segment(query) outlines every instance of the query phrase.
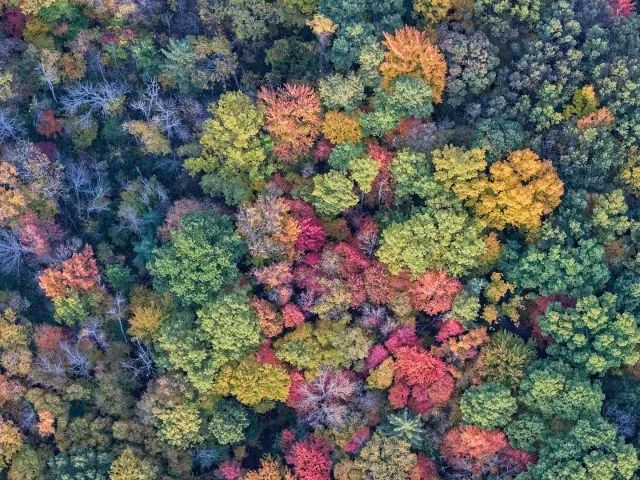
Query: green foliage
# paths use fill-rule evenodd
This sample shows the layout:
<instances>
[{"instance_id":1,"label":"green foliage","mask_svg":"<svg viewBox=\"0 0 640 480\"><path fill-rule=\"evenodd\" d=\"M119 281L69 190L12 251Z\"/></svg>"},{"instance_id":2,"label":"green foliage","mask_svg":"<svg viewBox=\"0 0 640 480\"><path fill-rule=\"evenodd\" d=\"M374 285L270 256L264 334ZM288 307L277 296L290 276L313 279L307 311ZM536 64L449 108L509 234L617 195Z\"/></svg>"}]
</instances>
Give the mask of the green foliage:
<instances>
[{"instance_id":1,"label":"green foliage","mask_svg":"<svg viewBox=\"0 0 640 480\"><path fill-rule=\"evenodd\" d=\"M585 296L600 292L610 277L610 272L604 260L604 250L598 242L592 239L578 241L576 245L566 246L553 242L534 244L530 246L513 262L509 262L508 251L503 258L506 262L501 265L501 269L505 274L506 279L521 289L536 289L542 294L565 293L571 296L578 297Z\"/></svg>"},{"instance_id":2,"label":"green foliage","mask_svg":"<svg viewBox=\"0 0 640 480\"><path fill-rule=\"evenodd\" d=\"M246 294L242 291L235 291L229 294L223 294L206 302L197 312L195 320L189 314L183 314L173 321L163 323L157 343L172 367L185 372L189 380L196 389L202 392L209 392L220 368L230 361L238 361L248 352L256 349L260 343L261 332L254 310L250 307Z\"/></svg>"},{"instance_id":3,"label":"green foliage","mask_svg":"<svg viewBox=\"0 0 640 480\"><path fill-rule=\"evenodd\" d=\"M409 443L399 439L375 433L362 449L356 459L351 462L344 462L343 466L339 466L352 476L345 478L378 478L388 480L404 480L408 478L409 472L417 460L416 454L411 452Z\"/></svg>"},{"instance_id":4,"label":"green foliage","mask_svg":"<svg viewBox=\"0 0 640 480\"><path fill-rule=\"evenodd\" d=\"M45 478L47 480L107 480L107 473L114 457L109 453L100 453L90 450L84 449L70 454L63 453L57 454L49 463L49 470Z\"/></svg>"},{"instance_id":5,"label":"green foliage","mask_svg":"<svg viewBox=\"0 0 640 480\"><path fill-rule=\"evenodd\" d=\"M187 214L182 220L180 227L173 232L170 240L164 245L154 250L154 259L147 265L154 278L154 284L160 291L169 291L184 303L202 305L212 298L227 284L235 279L238 274L237 263L243 255L243 245L238 235L234 233L232 221L229 217L210 212Z\"/></svg>"},{"instance_id":6,"label":"green foliage","mask_svg":"<svg viewBox=\"0 0 640 480\"><path fill-rule=\"evenodd\" d=\"M337 171L331 171L325 174L313 177L313 189L310 200L320 215L331 217L336 215L354 206L358 203L358 198L354 193L354 183L345 175Z\"/></svg>"},{"instance_id":7,"label":"green foliage","mask_svg":"<svg viewBox=\"0 0 640 480\"><path fill-rule=\"evenodd\" d=\"M623 365L634 365L640 358L638 347L640 340L640 332L635 318L630 314L616 312L616 296L608 292L599 297L591 296L580 298L575 307L564 309L558 302L549 306L545 314L538 319L543 332L553 337L554 341L547 349L547 353L577 366L584 366L590 374L600 374Z\"/></svg>"},{"instance_id":8,"label":"green foliage","mask_svg":"<svg viewBox=\"0 0 640 480\"><path fill-rule=\"evenodd\" d=\"M245 438L245 431L250 424L250 420L249 413L243 405L231 399L224 399L217 403L215 407L211 413L211 417L207 424L207 430L217 442L224 445L229 444L236 444L242 442Z\"/></svg>"},{"instance_id":9,"label":"green foliage","mask_svg":"<svg viewBox=\"0 0 640 480\"><path fill-rule=\"evenodd\" d=\"M72 292L71 294L65 297L59 297L54 299L54 317L57 322L71 326L77 325L89 316L90 312L87 295L80 296L76 292Z\"/></svg>"},{"instance_id":10,"label":"green foliage","mask_svg":"<svg viewBox=\"0 0 640 480\"><path fill-rule=\"evenodd\" d=\"M155 480L158 476L158 469L150 462L137 456L131 448L125 448L110 466L109 473L109 480Z\"/></svg>"},{"instance_id":11,"label":"green foliage","mask_svg":"<svg viewBox=\"0 0 640 480\"><path fill-rule=\"evenodd\" d=\"M365 87L363 81L358 75L352 73L346 76L338 74L332 74L320 80L319 85L319 91L323 106L328 110L343 110L351 114L361 105L365 98Z\"/></svg>"},{"instance_id":12,"label":"green foliage","mask_svg":"<svg viewBox=\"0 0 640 480\"><path fill-rule=\"evenodd\" d=\"M203 134L200 139L202 150L200 156L187 159L184 164L186 169L193 174L200 172L206 173L202 180L203 188L212 194L224 194L226 200L235 205L247 199L254 183L262 180L272 172L272 168L267 161L267 140L260 130L263 123L264 113L260 108L256 107L248 96L239 92L233 92L222 95L217 103L209 108L213 117L205 122ZM246 192L242 195L234 194L235 187L226 190L225 185L229 180Z\"/></svg>"},{"instance_id":13,"label":"green foliage","mask_svg":"<svg viewBox=\"0 0 640 480\"><path fill-rule=\"evenodd\" d=\"M383 425L378 428L378 432L410 444L412 448L419 449L423 446L426 432L424 428L423 423L419 415L412 414L407 408L398 413L390 414Z\"/></svg>"},{"instance_id":14,"label":"green foliage","mask_svg":"<svg viewBox=\"0 0 640 480\"><path fill-rule=\"evenodd\" d=\"M447 208L427 208L419 209L406 221L393 223L383 230L380 247L377 252L378 259L386 265L393 274L408 269L415 277L427 271L445 269L455 276L467 274L480 266L487 249L483 233L486 226L479 220L472 217L461 208L454 204Z\"/></svg>"},{"instance_id":15,"label":"green foliage","mask_svg":"<svg viewBox=\"0 0 640 480\"><path fill-rule=\"evenodd\" d=\"M556 478L564 478L572 480L588 480L592 479L613 480L631 480L639 465L637 454L632 445L627 444L618 436L615 428L602 419L579 420L573 428L567 432L552 437L540 452L538 462L530 468L525 478L530 478L534 480L548 480Z\"/></svg>"},{"instance_id":16,"label":"green foliage","mask_svg":"<svg viewBox=\"0 0 640 480\"><path fill-rule=\"evenodd\" d=\"M490 380L502 383L513 388L518 386L523 375L528 366L536 357L535 347L532 341L526 342L521 338L505 330L500 330L491 336L489 341L482 351L480 359L480 369L483 376Z\"/></svg>"},{"instance_id":17,"label":"green foliage","mask_svg":"<svg viewBox=\"0 0 640 480\"><path fill-rule=\"evenodd\" d=\"M509 387L499 383L492 382L488 382L478 386L473 386L466 390L461 398L460 406L464 422L479 426L484 429L488 430L498 427L503 427L508 424L512 416L516 413L517 409L516 399L512 396Z\"/></svg>"}]
</instances>

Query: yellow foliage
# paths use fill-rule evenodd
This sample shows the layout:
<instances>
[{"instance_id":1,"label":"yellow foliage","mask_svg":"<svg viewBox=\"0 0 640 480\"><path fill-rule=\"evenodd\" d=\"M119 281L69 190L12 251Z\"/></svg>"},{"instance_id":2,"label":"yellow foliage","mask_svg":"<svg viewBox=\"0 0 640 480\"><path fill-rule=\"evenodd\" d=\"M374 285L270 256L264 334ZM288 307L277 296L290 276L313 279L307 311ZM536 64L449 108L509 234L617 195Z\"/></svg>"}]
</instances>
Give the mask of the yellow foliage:
<instances>
[{"instance_id":1,"label":"yellow foliage","mask_svg":"<svg viewBox=\"0 0 640 480\"><path fill-rule=\"evenodd\" d=\"M486 187L486 176L485 172L487 165L484 150L479 148L467 150L448 145L440 149L433 151L432 160L435 169L434 178L456 194L462 201L469 203L475 202Z\"/></svg>"},{"instance_id":2,"label":"yellow foliage","mask_svg":"<svg viewBox=\"0 0 640 480\"><path fill-rule=\"evenodd\" d=\"M559 204L564 191L563 184L550 162L542 160L532 151L527 149L512 152L505 161L494 163L489 170L490 177L486 187L475 205L476 212L484 218L490 226L499 230L503 229L507 226L529 230L535 230L541 226L543 216L552 212Z\"/></svg>"},{"instance_id":3,"label":"yellow foliage","mask_svg":"<svg viewBox=\"0 0 640 480\"><path fill-rule=\"evenodd\" d=\"M128 332L133 336L142 339L149 340L153 340L156 336L159 327L168 317L173 307L172 297L167 293L163 295L137 286L133 291L130 305L131 315Z\"/></svg>"},{"instance_id":4,"label":"yellow foliage","mask_svg":"<svg viewBox=\"0 0 640 480\"><path fill-rule=\"evenodd\" d=\"M123 123L123 128L129 133L137 137L140 141L145 152L152 155L165 155L171 152L170 142L160 131L155 125L147 122L135 120Z\"/></svg>"},{"instance_id":5,"label":"yellow foliage","mask_svg":"<svg viewBox=\"0 0 640 480\"><path fill-rule=\"evenodd\" d=\"M326 114L322 130L323 134L331 143L336 144L347 142L358 142L362 137L362 129L357 119L344 113L336 111L330 111Z\"/></svg>"},{"instance_id":6,"label":"yellow foliage","mask_svg":"<svg viewBox=\"0 0 640 480\"><path fill-rule=\"evenodd\" d=\"M403 27L391 35L385 32L384 45L387 49L384 60L380 66L380 71L383 77L383 86L388 87L393 79L401 75L406 75L421 78L431 87L434 102L440 104L446 83L447 64L444 57L438 47L433 44L426 34L412 27Z\"/></svg>"},{"instance_id":7,"label":"yellow foliage","mask_svg":"<svg viewBox=\"0 0 640 480\"><path fill-rule=\"evenodd\" d=\"M394 362L392 358L387 358L376 368L371 372L367 378L367 385L372 388L384 390L390 387L393 382L393 368Z\"/></svg>"},{"instance_id":8,"label":"yellow foliage","mask_svg":"<svg viewBox=\"0 0 640 480\"><path fill-rule=\"evenodd\" d=\"M464 13L469 12L473 9L471 0L413 0L414 11L422 16L427 24L431 25L435 25L448 20L458 20L462 19Z\"/></svg>"},{"instance_id":9,"label":"yellow foliage","mask_svg":"<svg viewBox=\"0 0 640 480\"><path fill-rule=\"evenodd\" d=\"M566 107L563 113L563 117L567 119L573 116L577 116L579 118L585 117L595 111L599 106L599 101L592 85L586 85L575 91L572 100L572 104Z\"/></svg>"},{"instance_id":10,"label":"yellow foliage","mask_svg":"<svg viewBox=\"0 0 640 480\"><path fill-rule=\"evenodd\" d=\"M629 153L629 154L619 173L619 180L627 192L640 197L640 154L635 146Z\"/></svg>"},{"instance_id":11,"label":"yellow foliage","mask_svg":"<svg viewBox=\"0 0 640 480\"><path fill-rule=\"evenodd\" d=\"M0 418L0 470L2 470L9 465L14 454L18 452L23 444L23 437L20 431L11 421Z\"/></svg>"},{"instance_id":12,"label":"yellow foliage","mask_svg":"<svg viewBox=\"0 0 640 480\"><path fill-rule=\"evenodd\" d=\"M215 384L213 385L214 393L221 395L233 395L242 403L253 406L270 401L285 401L288 395L290 380L289 374L283 367L273 364L262 364L257 361L254 354L250 354L242 359L238 364L228 364L221 369Z\"/></svg>"},{"instance_id":13,"label":"yellow foliage","mask_svg":"<svg viewBox=\"0 0 640 480\"><path fill-rule=\"evenodd\" d=\"M338 26L330 19L320 14L316 14L311 19L306 21L306 23L317 36L329 36L336 32Z\"/></svg>"},{"instance_id":14,"label":"yellow foliage","mask_svg":"<svg viewBox=\"0 0 640 480\"><path fill-rule=\"evenodd\" d=\"M11 98L12 94L12 89L13 75L9 72L0 73L0 101L5 101Z\"/></svg>"},{"instance_id":15,"label":"yellow foliage","mask_svg":"<svg viewBox=\"0 0 640 480\"><path fill-rule=\"evenodd\" d=\"M17 324L17 317L15 313L12 309L8 308L0 315L0 349L17 348L19 347L28 348L28 337L26 329L24 325Z\"/></svg>"}]
</instances>

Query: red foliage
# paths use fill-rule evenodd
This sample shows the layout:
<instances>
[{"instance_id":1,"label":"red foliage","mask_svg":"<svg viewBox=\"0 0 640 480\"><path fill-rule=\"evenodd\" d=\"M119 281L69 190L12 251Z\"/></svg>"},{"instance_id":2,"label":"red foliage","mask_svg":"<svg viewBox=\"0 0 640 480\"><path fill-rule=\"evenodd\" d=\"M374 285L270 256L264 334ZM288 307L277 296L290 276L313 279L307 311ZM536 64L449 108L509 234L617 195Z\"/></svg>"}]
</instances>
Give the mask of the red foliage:
<instances>
[{"instance_id":1,"label":"red foliage","mask_svg":"<svg viewBox=\"0 0 640 480\"><path fill-rule=\"evenodd\" d=\"M349 440L343 447L346 452L353 454L358 452L365 444L368 440L371 434L371 429L367 426L356 431Z\"/></svg>"},{"instance_id":2,"label":"red foliage","mask_svg":"<svg viewBox=\"0 0 640 480\"><path fill-rule=\"evenodd\" d=\"M35 329L33 336L33 340L39 354L45 354L60 353L60 345L64 342L69 339L70 335L67 329L62 327L46 324L40 324Z\"/></svg>"},{"instance_id":3,"label":"red foliage","mask_svg":"<svg viewBox=\"0 0 640 480\"><path fill-rule=\"evenodd\" d=\"M320 100L318 94L309 85L287 85L276 90L263 87L257 97L266 105L265 127L275 141L274 152L284 163L293 163L301 156L307 154L311 149L316 138L319 134L322 122Z\"/></svg>"},{"instance_id":4,"label":"red foliage","mask_svg":"<svg viewBox=\"0 0 640 480\"><path fill-rule=\"evenodd\" d=\"M334 146L330 141L323 137L317 142L314 152L313 156L316 161L323 161L328 159L334 147Z\"/></svg>"},{"instance_id":5,"label":"red foliage","mask_svg":"<svg viewBox=\"0 0 640 480\"><path fill-rule=\"evenodd\" d=\"M282 312L284 327L289 328L293 327L297 327L303 324L305 320L305 317L301 310L294 304L288 303L282 308Z\"/></svg>"},{"instance_id":6,"label":"red foliage","mask_svg":"<svg viewBox=\"0 0 640 480\"><path fill-rule=\"evenodd\" d=\"M320 251L325 242L325 232L323 226L317 218L307 217L299 221L300 231L296 240L295 246L296 252Z\"/></svg>"},{"instance_id":7,"label":"red foliage","mask_svg":"<svg viewBox=\"0 0 640 480\"><path fill-rule=\"evenodd\" d=\"M365 202L370 206L382 205L383 206L391 206L394 200L393 177L390 169L390 165L394 157L393 153L385 149L375 142L370 142L367 147L367 152L370 157L377 162L379 169L378 174L372 184L372 188L365 198Z\"/></svg>"},{"instance_id":8,"label":"red foliage","mask_svg":"<svg viewBox=\"0 0 640 480\"><path fill-rule=\"evenodd\" d=\"M252 306L256 312L258 320L263 332L266 337L274 337L283 332L283 324L282 317L277 312L272 304L266 300L256 297L255 297L251 301Z\"/></svg>"},{"instance_id":9,"label":"red foliage","mask_svg":"<svg viewBox=\"0 0 640 480\"><path fill-rule=\"evenodd\" d=\"M410 300L413 307L430 315L434 315L448 311L451 309L456 295L461 291L462 285L459 279L455 277L449 277L446 271L428 271L418 279L411 287L409 291Z\"/></svg>"},{"instance_id":10,"label":"red foliage","mask_svg":"<svg viewBox=\"0 0 640 480\"><path fill-rule=\"evenodd\" d=\"M8 403L14 403L19 401L22 397L26 391L26 387L25 387L19 382L4 375L5 374L0 374L0 407Z\"/></svg>"},{"instance_id":11,"label":"red foliage","mask_svg":"<svg viewBox=\"0 0 640 480\"><path fill-rule=\"evenodd\" d=\"M365 365L366 369L369 370L374 369L390 356L389 352L380 344L376 344L371 347L368 354Z\"/></svg>"},{"instance_id":12,"label":"red foliage","mask_svg":"<svg viewBox=\"0 0 640 480\"><path fill-rule=\"evenodd\" d=\"M174 202L170 208L166 216L163 225L158 230L158 235L165 240L169 239L171 232L180 226L183 217L188 214L198 212L203 210L207 207L202 202L195 200L185 199L181 199Z\"/></svg>"},{"instance_id":13,"label":"red foliage","mask_svg":"<svg viewBox=\"0 0 640 480\"><path fill-rule=\"evenodd\" d=\"M635 5L633 0L611 0L610 3L612 14L616 17L629 17L633 13L635 9Z\"/></svg>"},{"instance_id":14,"label":"red foliage","mask_svg":"<svg viewBox=\"0 0 640 480\"><path fill-rule=\"evenodd\" d=\"M98 282L99 272L93 255L93 251L91 245L86 245L84 249L63 262L61 270L50 267L43 271L39 279L39 284L49 298L54 298L67 295L72 290L78 290L87 291L96 287Z\"/></svg>"},{"instance_id":15,"label":"red foliage","mask_svg":"<svg viewBox=\"0 0 640 480\"><path fill-rule=\"evenodd\" d=\"M61 241L64 237L64 231L51 219L46 219L38 217L36 213L30 211L20 217L18 229L20 241L25 251L41 256L47 255L51 250L51 242Z\"/></svg>"},{"instance_id":16,"label":"red foliage","mask_svg":"<svg viewBox=\"0 0 640 480\"><path fill-rule=\"evenodd\" d=\"M219 466L215 473L217 477L223 480L235 480L239 479L242 474L242 470L240 462L236 460L224 460Z\"/></svg>"},{"instance_id":17,"label":"red foliage","mask_svg":"<svg viewBox=\"0 0 640 480\"><path fill-rule=\"evenodd\" d=\"M448 338L459 335L465 332L464 327L456 320L450 320L443 322L436 336L436 341L442 342Z\"/></svg>"},{"instance_id":18,"label":"red foliage","mask_svg":"<svg viewBox=\"0 0 640 480\"><path fill-rule=\"evenodd\" d=\"M256 352L256 358L259 363L264 364L277 364L281 363L276 356L275 351L271 347L271 341L267 339L260 347Z\"/></svg>"},{"instance_id":19,"label":"red foliage","mask_svg":"<svg viewBox=\"0 0 640 480\"><path fill-rule=\"evenodd\" d=\"M473 425L459 425L449 430L443 437L440 446L440 452L448 464L456 469L470 472L474 474L481 473L486 463L490 460L500 451L508 447L506 436L499 429L488 431Z\"/></svg>"},{"instance_id":20,"label":"red foliage","mask_svg":"<svg viewBox=\"0 0 640 480\"><path fill-rule=\"evenodd\" d=\"M411 347L401 347L394 354L395 359L394 366L394 384L389 391L389 401L394 408L408 407L419 413L425 413L435 406L445 403L453 393L454 383L452 378L447 371L446 364L441 360L426 351L420 347L415 346Z\"/></svg>"},{"instance_id":21,"label":"red foliage","mask_svg":"<svg viewBox=\"0 0 640 480\"><path fill-rule=\"evenodd\" d=\"M510 447L507 447L499 452L500 461L499 463L509 469L509 471L513 471L518 473L524 471L528 465L533 464L537 462L537 457L534 455L521 450Z\"/></svg>"},{"instance_id":22,"label":"red foliage","mask_svg":"<svg viewBox=\"0 0 640 480\"><path fill-rule=\"evenodd\" d=\"M410 480L440 480L440 477L437 471L437 465L432 459L428 458L421 454L417 454L417 462L415 466L411 471L410 476Z\"/></svg>"},{"instance_id":23,"label":"red foliage","mask_svg":"<svg viewBox=\"0 0 640 480\"><path fill-rule=\"evenodd\" d=\"M294 444L286 455L286 461L292 466L297 478L301 480L329 480L332 462L330 455L331 447L327 440L321 437L311 436L304 440Z\"/></svg>"},{"instance_id":24,"label":"red foliage","mask_svg":"<svg viewBox=\"0 0 640 480\"><path fill-rule=\"evenodd\" d=\"M253 269L251 273L258 283L262 284L271 289L291 284L293 280L293 277L291 269L291 265L287 262L281 262L279 263L275 263L268 266L257 269Z\"/></svg>"},{"instance_id":25,"label":"red foliage","mask_svg":"<svg viewBox=\"0 0 640 480\"><path fill-rule=\"evenodd\" d=\"M22 38L22 31L26 23L27 19L26 15L17 7L8 7L2 12L2 16L4 19L1 24L1 29L9 35L15 38Z\"/></svg>"},{"instance_id":26,"label":"red foliage","mask_svg":"<svg viewBox=\"0 0 640 480\"><path fill-rule=\"evenodd\" d=\"M62 122L55 117L53 110L47 109L42 112L38 119L37 130L40 134L49 138L53 138L62 132Z\"/></svg>"},{"instance_id":27,"label":"red foliage","mask_svg":"<svg viewBox=\"0 0 640 480\"><path fill-rule=\"evenodd\" d=\"M394 331L385 342L385 346L391 353L396 354L400 348L409 346L411 347L416 346L420 343L413 328L407 327L403 327Z\"/></svg>"}]
</instances>

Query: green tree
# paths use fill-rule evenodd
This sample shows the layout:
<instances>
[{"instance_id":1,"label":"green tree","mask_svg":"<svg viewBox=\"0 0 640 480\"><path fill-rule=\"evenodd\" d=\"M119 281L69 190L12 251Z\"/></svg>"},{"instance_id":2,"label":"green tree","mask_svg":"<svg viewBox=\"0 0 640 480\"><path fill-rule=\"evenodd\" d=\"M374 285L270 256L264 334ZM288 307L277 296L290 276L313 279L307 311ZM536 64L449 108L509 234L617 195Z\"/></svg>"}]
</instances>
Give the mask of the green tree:
<instances>
[{"instance_id":1,"label":"green tree","mask_svg":"<svg viewBox=\"0 0 640 480\"><path fill-rule=\"evenodd\" d=\"M311 193L311 202L314 206L320 215L331 217L336 215L354 206L358 203L358 198L354 193L354 182L342 173L335 171L331 171L325 174L318 175L313 178L313 189Z\"/></svg>"},{"instance_id":2,"label":"green tree","mask_svg":"<svg viewBox=\"0 0 640 480\"><path fill-rule=\"evenodd\" d=\"M205 122L203 134L200 139L201 152L199 156L187 159L184 164L186 169L193 174L200 172L205 174L202 180L203 189L211 194L223 194L228 203L235 205L247 199L253 189L274 170L267 160L268 143L265 135L260 132L264 118L264 110L256 107L248 96L240 92L224 93L215 105L209 107L213 117ZM244 194L234 193L235 187L240 187ZM227 188L224 187L229 181L233 184Z\"/></svg>"},{"instance_id":3,"label":"green tree","mask_svg":"<svg viewBox=\"0 0 640 480\"><path fill-rule=\"evenodd\" d=\"M392 273L396 274L407 268L415 277L422 274L427 270L446 270L456 276L467 274L480 266L487 251L486 238L484 234L485 225L478 219L470 216L464 209L454 204L447 208L437 208L429 207L418 209L406 221L394 222L383 230L380 247L377 252L378 259L386 265Z\"/></svg>"},{"instance_id":4,"label":"green tree","mask_svg":"<svg viewBox=\"0 0 640 480\"><path fill-rule=\"evenodd\" d=\"M223 399L216 404L207 425L207 430L217 442L224 445L229 444L236 444L245 440L245 431L250 424L250 417L248 409L238 402L232 399Z\"/></svg>"},{"instance_id":5,"label":"green tree","mask_svg":"<svg viewBox=\"0 0 640 480\"><path fill-rule=\"evenodd\" d=\"M553 336L554 342L547 347L547 353L577 366L584 366L590 374L601 374L612 368L635 364L640 358L638 347L640 343L640 332L635 318L630 313L617 313L616 308L616 295L606 292L599 297L593 296L583 297L578 300L575 308L564 308L558 303L551 304L547 309L545 314L538 319L543 333Z\"/></svg>"},{"instance_id":6,"label":"green tree","mask_svg":"<svg viewBox=\"0 0 640 480\"><path fill-rule=\"evenodd\" d=\"M200 212L184 216L179 228L172 232L171 239L164 245L154 250L154 259L147 265L154 278L154 286L161 291L169 291L186 304L202 305L213 298L227 284L235 279L238 274L237 264L243 255L244 247L238 235L234 233L233 224L229 217L211 212Z\"/></svg>"},{"instance_id":7,"label":"green tree","mask_svg":"<svg viewBox=\"0 0 640 480\"><path fill-rule=\"evenodd\" d=\"M505 426L518 409L515 397L512 396L509 387L499 383L493 382L488 382L478 386L473 386L466 390L462 396L460 402L460 406L464 422L476 425L486 430Z\"/></svg>"}]
</instances>

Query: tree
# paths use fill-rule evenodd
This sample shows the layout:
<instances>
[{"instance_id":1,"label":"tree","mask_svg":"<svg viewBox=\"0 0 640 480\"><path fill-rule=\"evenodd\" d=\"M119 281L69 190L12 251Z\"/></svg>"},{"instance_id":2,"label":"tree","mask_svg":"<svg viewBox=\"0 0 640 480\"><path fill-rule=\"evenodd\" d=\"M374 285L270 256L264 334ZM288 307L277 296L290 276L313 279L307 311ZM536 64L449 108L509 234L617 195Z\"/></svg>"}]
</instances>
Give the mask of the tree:
<instances>
[{"instance_id":1,"label":"tree","mask_svg":"<svg viewBox=\"0 0 640 480\"><path fill-rule=\"evenodd\" d=\"M319 214L326 216L335 216L348 209L354 206L358 203L358 197L353 193L354 187L354 183L345 174L335 171L331 171L325 174L316 176L313 178L314 186L310 199Z\"/></svg>"},{"instance_id":2,"label":"tree","mask_svg":"<svg viewBox=\"0 0 640 480\"><path fill-rule=\"evenodd\" d=\"M411 27L403 27L392 34L384 33L384 45L387 49L384 60L380 67L383 78L383 86L388 86L392 80L401 75L407 75L422 78L431 89L435 104L441 102L446 83L446 75L447 67L445 59L441 52L429 39L426 34Z\"/></svg>"},{"instance_id":3,"label":"tree","mask_svg":"<svg viewBox=\"0 0 640 480\"><path fill-rule=\"evenodd\" d=\"M310 87L306 85L287 85L277 90L263 88L259 94L259 99L266 105L265 118L265 127L275 142L273 153L284 163L294 163L299 157L308 153L313 145L314 141L319 134L322 121L320 114L321 110L320 99L317 93Z\"/></svg>"},{"instance_id":4,"label":"tree","mask_svg":"<svg viewBox=\"0 0 640 480\"><path fill-rule=\"evenodd\" d=\"M302 480L329 480L330 478L332 460L330 456L331 451L331 447L328 441L321 437L310 436L305 439L296 443L290 448L286 454L287 463L291 464L296 477Z\"/></svg>"},{"instance_id":5,"label":"tree","mask_svg":"<svg viewBox=\"0 0 640 480\"><path fill-rule=\"evenodd\" d=\"M155 480L158 475L158 470L156 466L148 460L140 458L131 448L127 447L120 454L113 462L109 469L109 480Z\"/></svg>"},{"instance_id":6,"label":"tree","mask_svg":"<svg viewBox=\"0 0 640 480\"><path fill-rule=\"evenodd\" d=\"M461 398L460 407L464 422L475 425L487 430L498 427L502 427L509 423L510 419L516 412L518 407L515 399L511 394L509 387L495 382L488 382L478 386L473 386L466 390Z\"/></svg>"},{"instance_id":7,"label":"tree","mask_svg":"<svg viewBox=\"0 0 640 480\"><path fill-rule=\"evenodd\" d=\"M243 245L239 237L234 233L232 223L229 217L210 212L202 212L184 216L179 228L175 230L166 244L154 250L154 259L147 265L154 278L154 284L160 291L170 291L181 301L187 304L203 305L212 298L229 282L236 278L238 274L237 263L243 255Z\"/></svg>"},{"instance_id":8,"label":"tree","mask_svg":"<svg viewBox=\"0 0 640 480\"><path fill-rule=\"evenodd\" d=\"M434 315L448 311L452 308L454 299L457 294L462 288L460 281L454 277L449 277L445 271L429 271L418 278L409 291L410 300L413 307L430 315Z\"/></svg>"},{"instance_id":9,"label":"tree","mask_svg":"<svg viewBox=\"0 0 640 480\"><path fill-rule=\"evenodd\" d=\"M542 217L550 213L560 204L560 200L564 191L563 185L550 162L541 160L535 153L529 150L519 150L511 153L505 161L492 164L489 170L488 188L481 194L475 207L476 211L494 228L501 229L508 225L515 227L529 230L539 228L542 222Z\"/></svg>"},{"instance_id":10,"label":"tree","mask_svg":"<svg viewBox=\"0 0 640 480\"><path fill-rule=\"evenodd\" d=\"M90 245L86 245L84 249L79 253L75 253L68 259L62 262L62 269L48 268L40 275L39 282L40 286L44 291L46 295L53 299L66 296L73 292L86 292L96 288L99 277L99 273L95 259L93 255L93 250Z\"/></svg>"},{"instance_id":11,"label":"tree","mask_svg":"<svg viewBox=\"0 0 640 480\"><path fill-rule=\"evenodd\" d=\"M170 142L159 130L157 126L147 122L133 120L123 124L123 128L129 133L137 137L141 141L144 152L153 155L165 155L171 152Z\"/></svg>"},{"instance_id":12,"label":"tree","mask_svg":"<svg viewBox=\"0 0 640 480\"><path fill-rule=\"evenodd\" d=\"M257 349L261 336L260 327L254 311L249 304L246 293L239 291L212 297L197 310L195 320L187 311L173 317L173 322L164 322L160 327L156 345L172 367L185 372L190 383L200 392L210 393L219 370L230 361L238 361L246 354Z\"/></svg>"},{"instance_id":13,"label":"tree","mask_svg":"<svg viewBox=\"0 0 640 480\"><path fill-rule=\"evenodd\" d=\"M284 368L276 364L260 364L251 353L236 363L231 363L224 366L221 370L213 386L214 392L223 395L232 395L242 403L252 407L258 411L264 411L273 406L275 401L286 401L290 385L290 376Z\"/></svg>"},{"instance_id":14,"label":"tree","mask_svg":"<svg viewBox=\"0 0 640 480\"><path fill-rule=\"evenodd\" d=\"M602 419L588 420L581 418L571 430L554 436L540 452L538 462L528 470L527 475L534 480L541 480L561 476L577 480L595 478L606 480L624 479L628 480L632 479L639 465L637 454L632 445L624 443L614 427Z\"/></svg>"},{"instance_id":15,"label":"tree","mask_svg":"<svg viewBox=\"0 0 640 480\"><path fill-rule=\"evenodd\" d=\"M459 425L449 430L444 434L439 449L446 462L455 469L477 474L483 471L487 464L491 462L501 450L505 449L508 445L505 435L499 430L484 430L474 425Z\"/></svg>"},{"instance_id":16,"label":"tree","mask_svg":"<svg viewBox=\"0 0 640 480\"><path fill-rule=\"evenodd\" d=\"M488 343L482 350L478 362L479 371L481 375L489 380L502 383L512 388L517 387L527 368L533 361L536 357L533 342L526 342L519 337L505 330L500 330L491 336Z\"/></svg>"},{"instance_id":17,"label":"tree","mask_svg":"<svg viewBox=\"0 0 640 480\"><path fill-rule=\"evenodd\" d=\"M11 463L12 459L21 448L23 446L24 440L23 436L19 429L14 425L12 421L4 419L0 419L0 469L5 470Z\"/></svg>"},{"instance_id":18,"label":"tree","mask_svg":"<svg viewBox=\"0 0 640 480\"><path fill-rule=\"evenodd\" d=\"M267 160L267 139L260 132L264 118L264 111L254 105L249 97L240 92L231 92L221 96L217 103L208 109L214 117L205 121L203 134L199 141L202 151L200 155L186 160L184 166L192 174L204 172L203 186L213 194L224 194L227 201L235 205L247 199L252 189L252 184L263 180L273 171ZM223 184L225 179L232 179L246 190L246 194L240 195L232 189L227 190Z\"/></svg>"},{"instance_id":19,"label":"tree","mask_svg":"<svg viewBox=\"0 0 640 480\"><path fill-rule=\"evenodd\" d=\"M245 431L250 424L250 418L248 410L241 404L231 399L222 399L216 405L211 413L211 417L208 422L206 427L207 431L218 443L223 445L240 443L245 440Z\"/></svg>"},{"instance_id":20,"label":"tree","mask_svg":"<svg viewBox=\"0 0 640 480\"><path fill-rule=\"evenodd\" d=\"M17 216L24 207L26 203L26 199L19 186L18 181L18 173L16 168L12 165L6 162L0 162L0 199L2 206L0 209L0 222L5 222Z\"/></svg>"},{"instance_id":21,"label":"tree","mask_svg":"<svg viewBox=\"0 0 640 480\"><path fill-rule=\"evenodd\" d=\"M471 217L461 208L454 204L447 208L436 208L430 207L419 209L405 221L392 223L382 231L380 246L376 254L377 258L386 265L393 275L407 269L416 277L428 270L447 270L453 275L463 275L479 267L487 253L487 245L484 233L485 224L476 218Z\"/></svg>"},{"instance_id":22,"label":"tree","mask_svg":"<svg viewBox=\"0 0 640 480\"><path fill-rule=\"evenodd\" d=\"M370 478L382 478L390 480L403 480L407 479L412 468L417 462L417 455L410 451L410 444L405 441L383 435L379 433L375 433L361 450L355 460L344 460L335 466L334 475L337 480L349 480L353 479L362 480Z\"/></svg>"},{"instance_id":23,"label":"tree","mask_svg":"<svg viewBox=\"0 0 640 480\"><path fill-rule=\"evenodd\" d=\"M640 342L640 331L633 316L627 313L616 313L616 295L606 292L599 297L591 296L578 299L575 308L564 308L560 303L554 303L549 306L543 316L538 319L543 333L553 336L554 342L547 347L547 353L577 366L584 366L591 374L601 374L612 368L635 364L640 357L637 346Z\"/></svg>"},{"instance_id":24,"label":"tree","mask_svg":"<svg viewBox=\"0 0 640 480\"><path fill-rule=\"evenodd\" d=\"M453 106L459 106L491 87L496 78L496 70L500 63L498 56L498 48L492 44L483 32L478 30L468 33L447 28L441 26L437 43L445 57L447 65L447 73L445 102ZM463 3L458 0L415 0L414 7L430 3L432 8L437 5L441 7L445 14L448 12L447 6Z\"/></svg>"}]
</instances>

